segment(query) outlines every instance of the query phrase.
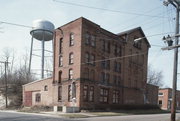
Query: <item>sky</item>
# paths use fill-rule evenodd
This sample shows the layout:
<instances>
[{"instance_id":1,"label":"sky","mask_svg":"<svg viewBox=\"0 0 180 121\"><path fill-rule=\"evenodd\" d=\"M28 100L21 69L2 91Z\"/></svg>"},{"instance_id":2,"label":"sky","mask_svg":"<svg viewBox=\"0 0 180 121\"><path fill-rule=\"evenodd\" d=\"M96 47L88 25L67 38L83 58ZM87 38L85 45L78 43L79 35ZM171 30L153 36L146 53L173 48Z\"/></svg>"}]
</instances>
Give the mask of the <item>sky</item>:
<instances>
[{"instance_id":1,"label":"sky","mask_svg":"<svg viewBox=\"0 0 180 121\"><path fill-rule=\"evenodd\" d=\"M162 40L163 36L174 35L175 27L175 9L171 4L167 7L163 5L163 0L90 0L92 1L86 0L0 0L0 21L28 26L32 26L32 22L37 19L44 19L50 21L54 24L56 28L65 24L82 16L98 24L103 28L116 34L130 29L135 28L141 26L145 34L151 45L149 52L149 56L148 63L157 71L163 71L163 77L164 87L172 87L173 61L174 50L164 51L160 49L167 46ZM9 48L15 51L15 60L16 64L20 64L21 57L25 52L25 51L30 49L31 37L30 32L31 28L6 24L0 22L0 56L2 56L4 48ZM180 76L178 76L177 86L179 90L180 86L179 82ZM51 42L46 43L46 47L50 49ZM37 40L35 48L38 48L40 43ZM41 68L32 64L32 68ZM36 64L40 65L40 63L36 62Z\"/></svg>"}]
</instances>

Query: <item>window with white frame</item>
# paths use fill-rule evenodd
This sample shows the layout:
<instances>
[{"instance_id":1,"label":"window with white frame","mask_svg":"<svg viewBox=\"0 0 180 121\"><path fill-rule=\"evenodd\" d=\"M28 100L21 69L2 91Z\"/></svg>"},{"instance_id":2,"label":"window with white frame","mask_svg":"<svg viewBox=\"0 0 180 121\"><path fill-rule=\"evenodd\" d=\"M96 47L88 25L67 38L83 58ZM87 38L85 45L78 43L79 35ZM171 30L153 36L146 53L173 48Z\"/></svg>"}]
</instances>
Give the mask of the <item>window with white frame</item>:
<instances>
[{"instance_id":1,"label":"window with white frame","mask_svg":"<svg viewBox=\"0 0 180 121\"><path fill-rule=\"evenodd\" d=\"M113 93L113 102L114 104L118 104L119 102L119 96L120 98L119 93L119 91L118 90L114 90Z\"/></svg>"},{"instance_id":2,"label":"window with white frame","mask_svg":"<svg viewBox=\"0 0 180 121\"><path fill-rule=\"evenodd\" d=\"M72 80L73 78L73 70L71 69L69 69L69 79Z\"/></svg>"},{"instance_id":3,"label":"window with white frame","mask_svg":"<svg viewBox=\"0 0 180 121\"><path fill-rule=\"evenodd\" d=\"M164 96L164 93L160 92L159 91L158 96Z\"/></svg>"},{"instance_id":4,"label":"window with white frame","mask_svg":"<svg viewBox=\"0 0 180 121\"><path fill-rule=\"evenodd\" d=\"M69 45L72 46L74 45L74 33L70 33L70 41Z\"/></svg>"},{"instance_id":5,"label":"window with white frame","mask_svg":"<svg viewBox=\"0 0 180 121\"><path fill-rule=\"evenodd\" d=\"M74 57L73 53L70 53L69 56L69 64L73 64L74 60L73 62Z\"/></svg>"}]
</instances>

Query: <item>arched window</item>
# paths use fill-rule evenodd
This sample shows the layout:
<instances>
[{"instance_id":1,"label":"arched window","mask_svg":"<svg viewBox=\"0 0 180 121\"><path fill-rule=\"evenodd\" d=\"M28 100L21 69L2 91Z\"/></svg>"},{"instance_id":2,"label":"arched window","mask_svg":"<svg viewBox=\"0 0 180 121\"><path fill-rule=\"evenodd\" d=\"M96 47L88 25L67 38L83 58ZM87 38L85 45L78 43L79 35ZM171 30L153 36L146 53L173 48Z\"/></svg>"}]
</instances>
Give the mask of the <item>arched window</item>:
<instances>
[{"instance_id":1,"label":"arched window","mask_svg":"<svg viewBox=\"0 0 180 121\"><path fill-rule=\"evenodd\" d=\"M58 76L58 83L61 83L62 77L62 71L59 71Z\"/></svg>"},{"instance_id":2,"label":"arched window","mask_svg":"<svg viewBox=\"0 0 180 121\"><path fill-rule=\"evenodd\" d=\"M62 41L63 43L62 38L60 38L59 43L59 54L62 54Z\"/></svg>"},{"instance_id":3,"label":"arched window","mask_svg":"<svg viewBox=\"0 0 180 121\"><path fill-rule=\"evenodd\" d=\"M48 86L46 84L44 87L44 91L48 91Z\"/></svg>"},{"instance_id":4,"label":"arched window","mask_svg":"<svg viewBox=\"0 0 180 121\"><path fill-rule=\"evenodd\" d=\"M63 66L63 58L60 54L59 59L59 67Z\"/></svg>"},{"instance_id":5,"label":"arched window","mask_svg":"<svg viewBox=\"0 0 180 121\"><path fill-rule=\"evenodd\" d=\"M35 101L37 102L41 102L41 94L39 93L38 92L35 96Z\"/></svg>"},{"instance_id":6,"label":"arched window","mask_svg":"<svg viewBox=\"0 0 180 121\"><path fill-rule=\"evenodd\" d=\"M73 53L70 53L69 56L69 64L73 64L73 61L74 57Z\"/></svg>"},{"instance_id":7,"label":"arched window","mask_svg":"<svg viewBox=\"0 0 180 121\"><path fill-rule=\"evenodd\" d=\"M73 78L73 70L71 69L69 69L69 79L72 80Z\"/></svg>"},{"instance_id":8,"label":"arched window","mask_svg":"<svg viewBox=\"0 0 180 121\"><path fill-rule=\"evenodd\" d=\"M58 88L58 100L59 102L62 101L62 87L60 85Z\"/></svg>"},{"instance_id":9,"label":"arched window","mask_svg":"<svg viewBox=\"0 0 180 121\"><path fill-rule=\"evenodd\" d=\"M74 33L70 33L70 41L69 45L72 46L74 45Z\"/></svg>"}]
</instances>

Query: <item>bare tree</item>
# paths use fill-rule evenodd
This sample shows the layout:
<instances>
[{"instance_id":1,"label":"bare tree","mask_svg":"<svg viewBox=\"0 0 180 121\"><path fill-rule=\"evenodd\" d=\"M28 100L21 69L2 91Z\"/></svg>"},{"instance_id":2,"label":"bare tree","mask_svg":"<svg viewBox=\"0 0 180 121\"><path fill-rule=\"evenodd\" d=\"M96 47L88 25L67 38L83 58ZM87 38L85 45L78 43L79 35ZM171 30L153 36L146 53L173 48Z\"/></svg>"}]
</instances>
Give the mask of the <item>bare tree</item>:
<instances>
[{"instance_id":1,"label":"bare tree","mask_svg":"<svg viewBox=\"0 0 180 121\"><path fill-rule=\"evenodd\" d=\"M162 87L164 83L162 79L163 79L163 76L162 71L158 71L153 69L151 65L149 65L148 68L148 74L147 83L152 84L157 86Z\"/></svg>"},{"instance_id":2,"label":"bare tree","mask_svg":"<svg viewBox=\"0 0 180 121\"><path fill-rule=\"evenodd\" d=\"M19 64L14 66L15 55L14 57L14 51L10 51L10 49L4 49L3 54L1 57L2 60L3 58L3 61L9 61L10 63L10 69L9 67L7 75L8 91L8 97L11 101L12 99L11 106L20 106L22 103L22 85L23 85L32 81L36 79L34 76L35 75L30 74L28 68L28 56L27 51L17 60L19 60ZM3 85L4 80L5 81L4 75L3 73L0 77L0 82L2 82L1 84ZM6 93L3 87L1 90L5 96L5 94ZM0 70L4 70L4 67L3 69Z\"/></svg>"}]
</instances>

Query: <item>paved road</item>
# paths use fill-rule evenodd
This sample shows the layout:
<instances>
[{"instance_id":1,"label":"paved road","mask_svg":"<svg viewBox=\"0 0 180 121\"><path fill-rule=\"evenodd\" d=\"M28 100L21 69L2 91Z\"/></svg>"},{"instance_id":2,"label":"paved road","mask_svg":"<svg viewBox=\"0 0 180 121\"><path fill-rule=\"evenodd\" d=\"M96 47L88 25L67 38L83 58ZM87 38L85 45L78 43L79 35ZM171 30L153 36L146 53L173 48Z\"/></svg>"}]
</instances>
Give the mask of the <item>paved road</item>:
<instances>
[{"instance_id":1,"label":"paved road","mask_svg":"<svg viewBox=\"0 0 180 121\"><path fill-rule=\"evenodd\" d=\"M137 115L125 116L121 116L105 117L96 117L84 119L80 120L82 121L170 121L170 114L154 114L152 115ZM180 114L177 114L177 119L180 119Z\"/></svg>"},{"instance_id":2,"label":"paved road","mask_svg":"<svg viewBox=\"0 0 180 121\"><path fill-rule=\"evenodd\" d=\"M123 116L119 116L103 117L95 117L89 118L73 119L66 119L59 117L50 116L46 115L29 114L22 113L10 112L8 112L0 111L0 121L170 121L170 114L161 114L145 115L137 115ZM180 113L179 113L176 115L178 120L179 118L180 120Z\"/></svg>"},{"instance_id":3,"label":"paved road","mask_svg":"<svg viewBox=\"0 0 180 121\"><path fill-rule=\"evenodd\" d=\"M72 120L65 119L58 117L57 117L42 115L28 114L24 113L8 112L0 111L0 121L70 121Z\"/></svg>"}]
</instances>

